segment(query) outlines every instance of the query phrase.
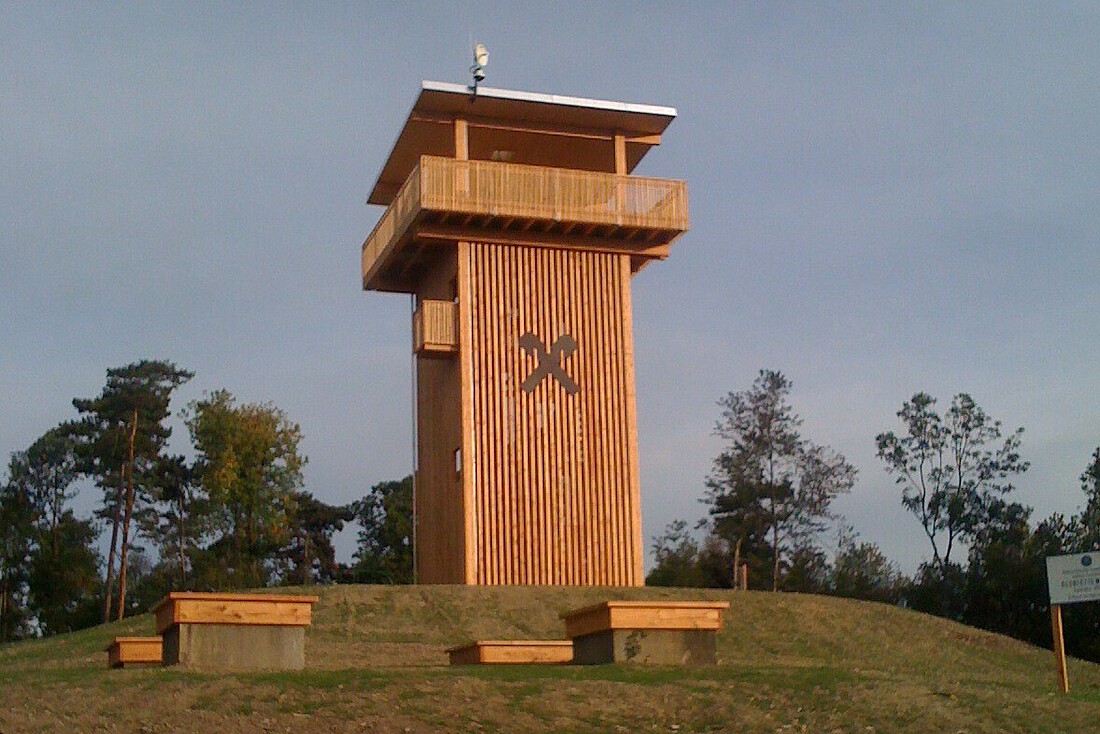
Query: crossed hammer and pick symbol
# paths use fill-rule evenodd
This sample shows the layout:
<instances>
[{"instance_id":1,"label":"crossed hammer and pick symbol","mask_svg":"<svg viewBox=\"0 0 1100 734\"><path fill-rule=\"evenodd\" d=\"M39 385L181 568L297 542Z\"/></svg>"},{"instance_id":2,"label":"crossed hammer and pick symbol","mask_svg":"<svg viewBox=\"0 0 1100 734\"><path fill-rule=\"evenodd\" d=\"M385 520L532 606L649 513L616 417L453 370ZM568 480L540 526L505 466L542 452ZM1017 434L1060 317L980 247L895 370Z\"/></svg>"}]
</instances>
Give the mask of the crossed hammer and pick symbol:
<instances>
[{"instance_id":1,"label":"crossed hammer and pick symbol","mask_svg":"<svg viewBox=\"0 0 1100 734\"><path fill-rule=\"evenodd\" d=\"M578 385L565 371L561 363L577 349L577 342L570 334L562 335L547 348L542 341L531 332L527 332L520 337L519 344L525 352L536 358L536 369L521 383L521 389L530 394L549 375L560 383L567 394L572 395L579 391Z\"/></svg>"}]
</instances>

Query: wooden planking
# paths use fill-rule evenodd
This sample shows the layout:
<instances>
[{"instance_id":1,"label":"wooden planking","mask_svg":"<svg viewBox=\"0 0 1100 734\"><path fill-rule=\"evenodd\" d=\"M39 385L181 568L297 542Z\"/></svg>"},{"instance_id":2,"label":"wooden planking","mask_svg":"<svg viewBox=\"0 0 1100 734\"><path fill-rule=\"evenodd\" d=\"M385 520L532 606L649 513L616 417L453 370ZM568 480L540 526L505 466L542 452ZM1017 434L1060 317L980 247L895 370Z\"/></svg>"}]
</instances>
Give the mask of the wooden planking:
<instances>
[{"instance_id":1,"label":"wooden planking","mask_svg":"<svg viewBox=\"0 0 1100 734\"><path fill-rule=\"evenodd\" d=\"M675 602L645 601L631 602L609 601L561 614L568 637L572 638L613 629L648 630L719 630L723 625L723 614L730 606L728 602Z\"/></svg>"},{"instance_id":2,"label":"wooden planking","mask_svg":"<svg viewBox=\"0 0 1100 734\"><path fill-rule=\"evenodd\" d=\"M115 637L106 650L110 668L119 668L129 664L161 664L163 659L163 646L162 637Z\"/></svg>"},{"instance_id":3,"label":"wooden planking","mask_svg":"<svg viewBox=\"0 0 1100 734\"><path fill-rule=\"evenodd\" d=\"M638 500L636 450L628 445L636 434L632 397L632 346L622 321L630 318L624 291L629 285L629 262L620 255L473 243L469 244L472 414L477 426L469 452L476 468L471 479L477 522L476 584L567 584L640 585L642 543L635 515ZM536 367L537 358L521 349L518 339L530 331L549 349L561 335L573 335L579 347L562 365L581 389L571 396L560 382L549 375L528 394L520 386Z\"/></svg>"},{"instance_id":4,"label":"wooden planking","mask_svg":"<svg viewBox=\"0 0 1100 734\"><path fill-rule=\"evenodd\" d=\"M154 608L157 632L162 634L175 624L271 625L290 626L309 626L311 622L311 608L318 598L313 596L263 595L205 593L195 592L172 592Z\"/></svg>"},{"instance_id":5,"label":"wooden planking","mask_svg":"<svg viewBox=\"0 0 1100 734\"><path fill-rule=\"evenodd\" d=\"M573 661L573 643L569 639L560 641L478 641L448 649L450 665L499 664L567 664Z\"/></svg>"}]
</instances>

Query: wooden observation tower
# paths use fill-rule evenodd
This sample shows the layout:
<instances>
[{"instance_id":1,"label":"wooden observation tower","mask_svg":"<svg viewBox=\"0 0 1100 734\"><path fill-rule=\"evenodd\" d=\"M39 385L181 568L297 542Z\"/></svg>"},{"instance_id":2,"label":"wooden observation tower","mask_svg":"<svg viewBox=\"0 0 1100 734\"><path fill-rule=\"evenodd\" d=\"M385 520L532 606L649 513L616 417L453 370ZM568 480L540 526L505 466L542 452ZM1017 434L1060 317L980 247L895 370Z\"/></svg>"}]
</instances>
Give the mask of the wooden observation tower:
<instances>
[{"instance_id":1,"label":"wooden observation tower","mask_svg":"<svg viewBox=\"0 0 1100 734\"><path fill-rule=\"evenodd\" d=\"M363 288L414 294L413 338L416 355L417 463L415 485L417 579L421 583L504 584L639 585L643 583L630 277L651 260L667 257L672 242L689 228L685 182L630 175L677 113L671 108L480 88L475 95L463 85L425 82L368 201L388 207L362 248Z\"/></svg>"}]
</instances>

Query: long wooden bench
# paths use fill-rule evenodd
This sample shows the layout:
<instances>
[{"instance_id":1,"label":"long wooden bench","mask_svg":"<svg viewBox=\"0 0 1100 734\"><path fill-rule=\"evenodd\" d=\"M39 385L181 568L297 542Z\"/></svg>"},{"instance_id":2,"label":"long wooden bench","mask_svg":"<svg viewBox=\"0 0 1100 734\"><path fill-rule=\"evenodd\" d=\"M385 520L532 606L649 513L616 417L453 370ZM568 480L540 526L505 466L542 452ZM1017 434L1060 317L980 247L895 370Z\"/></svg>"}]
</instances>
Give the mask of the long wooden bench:
<instances>
[{"instance_id":1,"label":"long wooden bench","mask_svg":"<svg viewBox=\"0 0 1100 734\"><path fill-rule=\"evenodd\" d=\"M109 668L121 668L131 665L162 665L162 637L157 637L115 637L107 649Z\"/></svg>"},{"instance_id":2,"label":"long wooden bench","mask_svg":"<svg viewBox=\"0 0 1100 734\"><path fill-rule=\"evenodd\" d=\"M181 592L172 592L153 609L157 630L164 638L164 664L223 669L299 669L304 667L305 628L311 625L312 607L319 599L315 596Z\"/></svg>"},{"instance_id":3,"label":"long wooden bench","mask_svg":"<svg viewBox=\"0 0 1100 734\"><path fill-rule=\"evenodd\" d=\"M451 665L502 664L567 664L573 661L573 643L568 640L555 640L553 641L477 641L447 649Z\"/></svg>"},{"instance_id":4,"label":"long wooden bench","mask_svg":"<svg viewBox=\"0 0 1100 734\"><path fill-rule=\"evenodd\" d=\"M692 665L697 664L714 664L716 660L716 632L723 626L723 613L730 607L729 602L702 601L608 601L561 614L568 635L573 641L574 661L579 664L597 664L619 662Z\"/></svg>"}]
</instances>

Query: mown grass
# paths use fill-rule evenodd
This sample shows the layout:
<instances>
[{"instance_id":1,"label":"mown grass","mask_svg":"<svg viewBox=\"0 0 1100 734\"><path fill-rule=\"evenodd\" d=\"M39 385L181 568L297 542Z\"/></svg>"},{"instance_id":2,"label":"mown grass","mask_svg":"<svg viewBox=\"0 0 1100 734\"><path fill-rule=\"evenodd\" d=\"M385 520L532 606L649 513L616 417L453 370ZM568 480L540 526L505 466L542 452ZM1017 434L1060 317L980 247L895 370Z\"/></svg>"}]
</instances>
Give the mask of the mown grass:
<instances>
[{"instance_id":1,"label":"mown grass","mask_svg":"<svg viewBox=\"0 0 1100 734\"><path fill-rule=\"evenodd\" d=\"M669 589L398 587L324 587L307 640L307 669L300 671L225 674L168 669L106 670L104 648L115 635L153 634L153 619L148 615L48 640L30 641L0 648L0 730L6 734L66 729L138 731L301 731L304 716L312 728L328 731L593 731L1028 732L1094 732L1100 715L1100 667L1071 660L1072 694L1055 694L1052 653L1003 637L894 607L814 596ZM731 609L718 641L719 666L699 668L608 666L587 667L557 666L446 667L445 648L473 639L550 639L562 636L560 612L606 598L701 598L730 600Z\"/></svg>"}]
</instances>

